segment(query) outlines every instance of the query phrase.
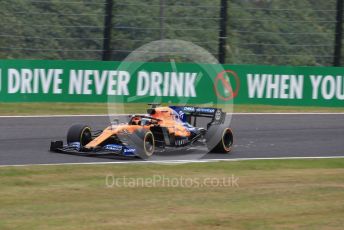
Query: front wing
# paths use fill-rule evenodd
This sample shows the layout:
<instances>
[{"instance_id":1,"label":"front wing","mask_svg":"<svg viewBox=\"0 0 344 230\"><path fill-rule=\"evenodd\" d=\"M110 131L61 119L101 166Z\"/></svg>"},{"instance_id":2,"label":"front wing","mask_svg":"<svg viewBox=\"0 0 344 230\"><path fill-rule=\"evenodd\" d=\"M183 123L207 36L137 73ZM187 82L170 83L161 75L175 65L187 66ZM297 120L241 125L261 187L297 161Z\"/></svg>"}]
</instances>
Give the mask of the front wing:
<instances>
[{"instance_id":1,"label":"front wing","mask_svg":"<svg viewBox=\"0 0 344 230\"><path fill-rule=\"evenodd\" d=\"M80 142L74 142L64 146L63 141L52 141L50 147L50 151L55 152L75 155L84 156L94 156L111 155L132 156L137 156L137 149L130 146L121 145L117 144L109 144L101 147L93 148L91 149L80 146Z\"/></svg>"}]
</instances>

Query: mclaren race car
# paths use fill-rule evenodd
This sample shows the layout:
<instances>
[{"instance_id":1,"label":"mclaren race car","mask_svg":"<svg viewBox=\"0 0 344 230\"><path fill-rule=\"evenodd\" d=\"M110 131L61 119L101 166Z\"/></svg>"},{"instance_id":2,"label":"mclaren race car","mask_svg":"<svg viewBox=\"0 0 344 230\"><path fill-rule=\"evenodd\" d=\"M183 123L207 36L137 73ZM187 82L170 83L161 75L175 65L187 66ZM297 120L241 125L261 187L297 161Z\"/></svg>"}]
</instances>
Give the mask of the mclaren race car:
<instances>
[{"instance_id":1,"label":"mclaren race car","mask_svg":"<svg viewBox=\"0 0 344 230\"><path fill-rule=\"evenodd\" d=\"M206 146L209 152L230 153L233 143L233 135L231 129L224 124L226 113L217 108L210 108L187 106L175 106L163 107L156 104L150 104L152 107L147 110L147 115L133 115L129 116L129 121L125 123L121 123L116 119L108 127L103 130L93 131L88 125L77 124L70 127L67 134L67 143L65 146L62 141L55 141L51 142L50 151L56 152L90 156L95 155L113 154L125 156L135 156L146 160L156 152L177 149L182 150L197 146ZM197 127L197 120L207 120L203 127Z\"/></svg>"}]
</instances>

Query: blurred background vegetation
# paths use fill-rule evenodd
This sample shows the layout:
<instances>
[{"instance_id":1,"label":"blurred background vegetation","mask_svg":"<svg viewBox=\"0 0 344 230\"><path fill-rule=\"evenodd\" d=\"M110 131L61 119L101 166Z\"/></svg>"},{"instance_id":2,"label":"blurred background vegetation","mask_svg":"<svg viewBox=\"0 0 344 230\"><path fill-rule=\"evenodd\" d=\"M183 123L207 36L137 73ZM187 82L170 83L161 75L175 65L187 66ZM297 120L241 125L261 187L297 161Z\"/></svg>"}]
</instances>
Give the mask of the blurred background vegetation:
<instances>
[{"instance_id":1,"label":"blurred background vegetation","mask_svg":"<svg viewBox=\"0 0 344 230\"><path fill-rule=\"evenodd\" d=\"M235 64L301 65L314 65L327 66L332 65L333 59L336 16L336 1L306 0L228 0L228 17L227 30L228 35L226 48L227 54L226 63ZM103 48L103 39L104 21L106 1L96 0L92 1L70 0L1 0L0 15L0 59L43 59L62 60L76 59L101 60ZM161 39L177 39L190 41L204 48L215 56L218 56L218 47L220 12L220 0L113 0L112 38L111 47L113 51L112 60L122 60L133 50L149 42Z\"/></svg>"}]
</instances>

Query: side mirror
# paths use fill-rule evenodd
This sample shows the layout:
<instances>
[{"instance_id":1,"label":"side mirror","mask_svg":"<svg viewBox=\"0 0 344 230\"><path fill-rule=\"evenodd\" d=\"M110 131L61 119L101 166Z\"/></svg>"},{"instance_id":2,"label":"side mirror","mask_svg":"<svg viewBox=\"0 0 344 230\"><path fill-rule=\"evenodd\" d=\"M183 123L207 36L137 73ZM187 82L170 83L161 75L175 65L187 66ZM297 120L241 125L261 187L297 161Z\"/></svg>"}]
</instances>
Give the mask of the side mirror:
<instances>
[{"instance_id":1,"label":"side mirror","mask_svg":"<svg viewBox=\"0 0 344 230\"><path fill-rule=\"evenodd\" d=\"M156 112L156 110L154 109L147 109L147 113L150 115L154 115Z\"/></svg>"}]
</instances>

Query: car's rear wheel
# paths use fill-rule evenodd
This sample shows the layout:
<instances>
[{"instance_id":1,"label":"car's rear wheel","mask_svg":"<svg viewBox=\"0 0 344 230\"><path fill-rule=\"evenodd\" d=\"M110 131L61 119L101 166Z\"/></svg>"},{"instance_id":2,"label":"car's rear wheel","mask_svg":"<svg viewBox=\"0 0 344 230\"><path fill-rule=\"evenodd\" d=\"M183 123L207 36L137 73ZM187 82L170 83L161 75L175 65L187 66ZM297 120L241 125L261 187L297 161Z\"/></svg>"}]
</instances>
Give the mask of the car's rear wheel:
<instances>
[{"instance_id":1,"label":"car's rear wheel","mask_svg":"<svg viewBox=\"0 0 344 230\"><path fill-rule=\"evenodd\" d=\"M67 133L67 143L69 144L75 142L79 142L81 146L84 146L88 144L92 139L91 129L89 126L80 124L77 124L70 127Z\"/></svg>"},{"instance_id":2,"label":"car's rear wheel","mask_svg":"<svg viewBox=\"0 0 344 230\"><path fill-rule=\"evenodd\" d=\"M231 151L233 143L233 134L230 128L225 128L222 133L221 138L217 145L211 150L211 152L218 153L228 153Z\"/></svg>"}]
</instances>

